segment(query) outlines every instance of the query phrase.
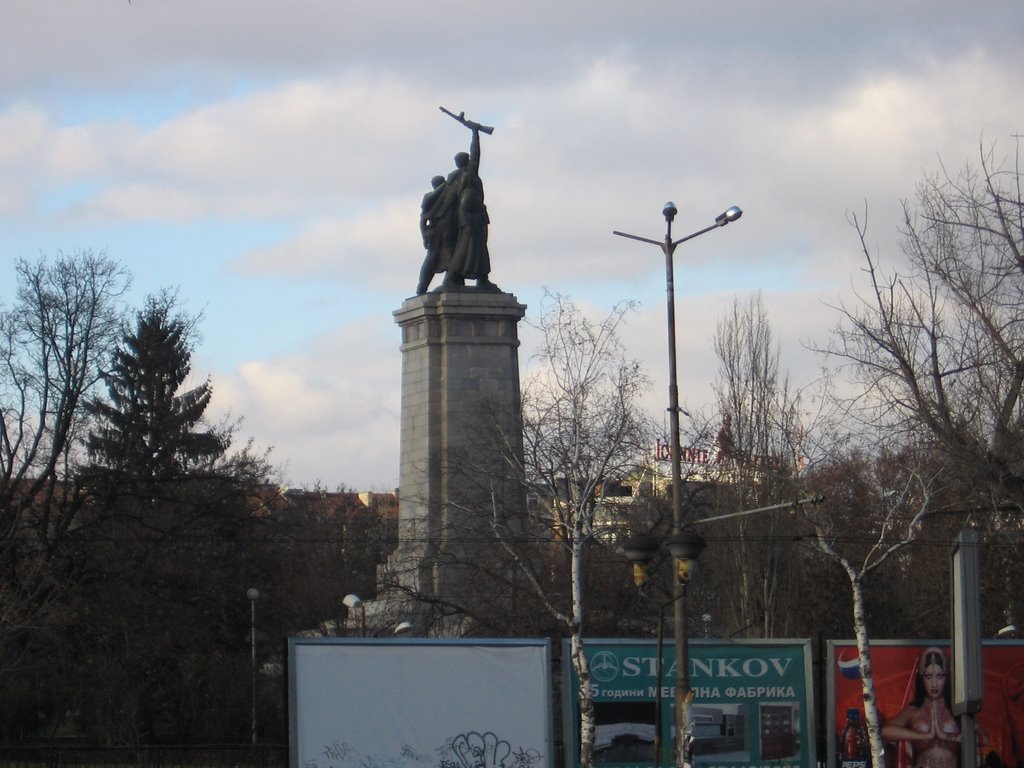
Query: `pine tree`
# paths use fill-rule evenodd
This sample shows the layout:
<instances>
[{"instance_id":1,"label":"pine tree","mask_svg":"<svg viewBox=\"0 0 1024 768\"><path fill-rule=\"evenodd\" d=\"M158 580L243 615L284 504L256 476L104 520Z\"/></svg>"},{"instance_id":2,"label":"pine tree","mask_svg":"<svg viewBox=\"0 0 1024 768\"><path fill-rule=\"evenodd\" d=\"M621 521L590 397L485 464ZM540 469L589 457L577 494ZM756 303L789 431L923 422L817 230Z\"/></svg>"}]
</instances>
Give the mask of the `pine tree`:
<instances>
[{"instance_id":1,"label":"pine tree","mask_svg":"<svg viewBox=\"0 0 1024 768\"><path fill-rule=\"evenodd\" d=\"M145 308L138 313L134 330L124 336L116 351L111 371L102 374L109 392L109 402L93 401L91 410L98 423L87 441L90 455L97 466L112 470L131 480L156 481L180 477L225 452L225 441L213 432L196 430L213 395L209 381L179 393L190 372L192 319L174 313L174 295L162 294L148 299Z\"/></svg>"},{"instance_id":2,"label":"pine tree","mask_svg":"<svg viewBox=\"0 0 1024 768\"><path fill-rule=\"evenodd\" d=\"M151 739L209 742L234 731L248 734L246 717L233 717L235 692L222 682L238 664L248 664L250 649L244 629L249 615L234 605L252 584L264 584L260 526L265 522L253 513L253 501L267 472L264 460L245 449L228 456L232 428L212 429L202 423L212 394L209 380L192 387L189 378L196 319L178 310L173 293L149 298L115 349L110 369L103 374L108 397L90 405L94 423L88 442L91 464L79 476L90 502L73 534L78 545L73 563L78 581L69 615L68 636L75 637L74 653L68 655L66 638L57 647L59 669L53 673L69 693L63 708L76 712L76 728L102 741L138 743ZM80 658L102 659L98 665L81 665ZM194 701L225 702L196 709Z\"/></svg>"}]
</instances>

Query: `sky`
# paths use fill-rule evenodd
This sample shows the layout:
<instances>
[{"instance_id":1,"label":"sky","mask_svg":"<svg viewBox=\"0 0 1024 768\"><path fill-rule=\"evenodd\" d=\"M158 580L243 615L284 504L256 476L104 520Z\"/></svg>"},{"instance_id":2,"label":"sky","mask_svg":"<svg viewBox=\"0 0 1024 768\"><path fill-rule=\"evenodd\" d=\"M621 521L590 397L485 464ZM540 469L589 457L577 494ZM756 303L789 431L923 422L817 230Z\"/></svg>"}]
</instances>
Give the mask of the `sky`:
<instances>
[{"instance_id":1,"label":"sky","mask_svg":"<svg viewBox=\"0 0 1024 768\"><path fill-rule=\"evenodd\" d=\"M0 303L11 302L15 261L92 249L122 263L134 274L130 302L175 287L186 311L203 316L192 369L214 387L211 417L241 418L238 437L269 449L283 485L382 491L397 487L401 356L392 312L413 294L423 254L418 227L419 204L432 176L450 172L454 153L468 149L469 132L437 109L440 105L496 129L483 139L481 168L490 216L491 279L527 306L527 320L535 319L546 292L568 296L597 320L621 300L639 301L621 336L651 378L650 411L663 411L667 398L664 258L659 247L612 236L613 229L661 240L664 202L676 202L675 237L701 229L732 204L745 210L741 221L681 245L674 256L681 399L689 409L712 402L715 322L735 302L760 292L792 381L811 382L824 361L813 353L839 319L834 307L863 283L863 259L850 216L868 217L868 245L885 263L897 265L900 209L922 176L974 162L982 145L1012 157L1015 135L1024 131L1024 5L1018 2L735 0L727 3L680 0L353 2L349 0L4 0L0 57ZM524 324L519 360L526 376L532 368L535 334Z\"/></svg>"}]
</instances>

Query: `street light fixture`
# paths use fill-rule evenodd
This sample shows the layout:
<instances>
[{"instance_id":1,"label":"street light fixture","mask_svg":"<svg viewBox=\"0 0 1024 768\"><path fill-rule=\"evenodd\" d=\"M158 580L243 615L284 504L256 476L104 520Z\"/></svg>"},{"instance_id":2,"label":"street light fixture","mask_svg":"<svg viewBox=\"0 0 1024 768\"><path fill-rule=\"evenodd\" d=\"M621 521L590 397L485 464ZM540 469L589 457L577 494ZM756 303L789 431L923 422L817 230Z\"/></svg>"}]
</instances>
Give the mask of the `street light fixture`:
<instances>
[{"instance_id":1,"label":"street light fixture","mask_svg":"<svg viewBox=\"0 0 1024 768\"><path fill-rule=\"evenodd\" d=\"M643 587L648 580L647 567L660 548L659 540L653 536L645 535L636 535L623 542L622 547L624 554L632 564L634 581L637 587Z\"/></svg>"},{"instance_id":2,"label":"street light fixture","mask_svg":"<svg viewBox=\"0 0 1024 768\"><path fill-rule=\"evenodd\" d=\"M413 631L414 627L412 623L407 621L401 621L394 627L393 633L395 636L399 636L407 634Z\"/></svg>"},{"instance_id":3,"label":"street light fixture","mask_svg":"<svg viewBox=\"0 0 1024 768\"><path fill-rule=\"evenodd\" d=\"M256 602L260 596L259 590L255 588L249 588L245 594L251 604L250 638L251 642L251 744L257 744L257 672L256 651L255 630Z\"/></svg>"},{"instance_id":4,"label":"street light fixture","mask_svg":"<svg viewBox=\"0 0 1024 768\"><path fill-rule=\"evenodd\" d=\"M664 205L662 213L666 221L666 233L663 241L648 238L617 231L612 234L656 245L662 249L665 257L669 375L669 407L671 439L673 538L683 533L681 490L681 457L676 339L674 275L674 252L678 245L737 220L742 216L742 209L732 206L716 217L714 224L675 240L672 236L672 223L679 210L671 200ZM676 765L682 768L685 755L683 735L686 731L684 685L688 695L687 665L683 601L685 594L685 583L676 578L674 594L674 625L677 666L676 701L677 734Z\"/></svg>"},{"instance_id":5,"label":"street light fixture","mask_svg":"<svg viewBox=\"0 0 1024 768\"><path fill-rule=\"evenodd\" d=\"M658 620L655 683L656 687L654 719L655 723L654 766L659 768L661 757L661 698L660 691L663 674L663 630L665 609L671 605L677 607L676 616L681 618L682 633L676 635L676 680L675 693L676 715L676 766L682 766L686 757L688 709L691 694L688 658L688 640L687 587L696 561L706 546L706 542L700 534L691 530L684 530L671 536L664 542L676 563L676 572L674 597L660 606ZM639 588L646 583L648 566L660 549L659 541L654 536L638 535L623 542L623 551L633 565L634 581Z\"/></svg>"},{"instance_id":6,"label":"street light fixture","mask_svg":"<svg viewBox=\"0 0 1024 768\"><path fill-rule=\"evenodd\" d=\"M349 593L343 599L343 603L350 611L359 608L361 611L361 636L365 638L367 634L366 617L366 611L365 604L361 598L355 594Z\"/></svg>"}]
</instances>

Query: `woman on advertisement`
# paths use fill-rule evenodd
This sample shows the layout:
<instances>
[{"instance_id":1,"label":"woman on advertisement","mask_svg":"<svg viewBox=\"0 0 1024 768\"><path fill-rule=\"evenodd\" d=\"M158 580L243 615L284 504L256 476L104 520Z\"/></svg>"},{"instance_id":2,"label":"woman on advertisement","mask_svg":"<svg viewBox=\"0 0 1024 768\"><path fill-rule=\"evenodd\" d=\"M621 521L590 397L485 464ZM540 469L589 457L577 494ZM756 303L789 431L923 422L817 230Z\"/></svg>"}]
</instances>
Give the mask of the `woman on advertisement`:
<instances>
[{"instance_id":1,"label":"woman on advertisement","mask_svg":"<svg viewBox=\"0 0 1024 768\"><path fill-rule=\"evenodd\" d=\"M949 662L943 650L936 647L928 647L922 653L915 668L914 697L906 707L883 726L881 732L883 740L902 742L910 747L913 768L958 768L960 749L960 728L951 710L950 671Z\"/></svg>"}]
</instances>

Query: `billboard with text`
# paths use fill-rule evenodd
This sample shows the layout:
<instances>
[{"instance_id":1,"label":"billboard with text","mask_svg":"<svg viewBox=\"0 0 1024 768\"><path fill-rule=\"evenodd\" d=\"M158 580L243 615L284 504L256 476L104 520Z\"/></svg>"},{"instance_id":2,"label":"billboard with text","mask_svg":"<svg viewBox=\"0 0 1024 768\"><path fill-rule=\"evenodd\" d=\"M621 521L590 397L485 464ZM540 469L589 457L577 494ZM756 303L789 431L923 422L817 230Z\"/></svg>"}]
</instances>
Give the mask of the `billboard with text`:
<instances>
[{"instance_id":1,"label":"billboard with text","mask_svg":"<svg viewBox=\"0 0 1024 768\"><path fill-rule=\"evenodd\" d=\"M694 697L689 712L696 768L730 768L768 766L775 768L812 768L815 764L810 648L808 640L691 640L689 647L689 673ZM657 677L657 643L651 640L586 640L585 647L590 664L597 721L596 762L604 768L643 768L654 764L655 729L661 727L661 765L673 765L675 660L674 646L669 642L664 646L661 681ZM567 649L563 650L563 718L568 764L578 764L578 705L577 688ZM661 698L659 723L656 719L656 696Z\"/></svg>"}]
</instances>

